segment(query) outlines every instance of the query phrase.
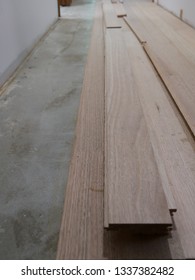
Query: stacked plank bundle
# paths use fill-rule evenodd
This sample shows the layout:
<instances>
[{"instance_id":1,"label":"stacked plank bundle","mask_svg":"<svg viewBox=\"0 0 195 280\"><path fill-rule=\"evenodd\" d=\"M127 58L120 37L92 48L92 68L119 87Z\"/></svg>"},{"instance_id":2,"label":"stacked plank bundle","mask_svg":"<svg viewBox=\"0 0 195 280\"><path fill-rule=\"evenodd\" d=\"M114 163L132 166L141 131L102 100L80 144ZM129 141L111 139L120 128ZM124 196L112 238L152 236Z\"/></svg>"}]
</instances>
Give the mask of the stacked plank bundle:
<instances>
[{"instance_id":1,"label":"stacked plank bundle","mask_svg":"<svg viewBox=\"0 0 195 280\"><path fill-rule=\"evenodd\" d=\"M156 160L150 139L149 133L141 105L138 94L138 90L130 62L128 64L128 49L124 39L122 26L123 22L117 20L116 14L113 7L119 3L112 5L108 0L103 6L106 30L105 31L105 200L104 206L105 216L104 223L105 227L120 226L127 226L132 228L132 230L144 232L152 227L152 232L158 228L163 231L172 224Z\"/></svg>"},{"instance_id":2,"label":"stacked plank bundle","mask_svg":"<svg viewBox=\"0 0 195 280\"><path fill-rule=\"evenodd\" d=\"M167 13L157 6L147 1L129 1L125 5L118 1L104 0L98 1L88 59L86 68L76 133L76 140L70 169L59 241L57 258L62 259L139 259L195 258L195 193L194 120L194 98L195 54L193 48L185 45L186 40L195 45L195 31ZM171 27L167 39L167 27L160 19L167 16ZM173 28L181 24L180 35ZM156 235L156 233L166 233L170 231L169 235ZM151 235L138 235L141 233L151 233ZM174 35L177 44L174 45ZM189 75L185 74L188 68Z\"/></svg>"}]
</instances>

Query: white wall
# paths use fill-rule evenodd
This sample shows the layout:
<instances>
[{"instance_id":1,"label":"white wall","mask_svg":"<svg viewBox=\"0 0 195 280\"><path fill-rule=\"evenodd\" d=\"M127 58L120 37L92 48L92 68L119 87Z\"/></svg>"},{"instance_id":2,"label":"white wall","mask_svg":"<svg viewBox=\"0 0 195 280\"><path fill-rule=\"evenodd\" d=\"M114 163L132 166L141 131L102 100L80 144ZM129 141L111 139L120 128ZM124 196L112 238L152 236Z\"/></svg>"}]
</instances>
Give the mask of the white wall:
<instances>
[{"instance_id":1,"label":"white wall","mask_svg":"<svg viewBox=\"0 0 195 280\"><path fill-rule=\"evenodd\" d=\"M57 0L0 0L0 85L2 85L9 77L25 57L34 45L56 20L58 16L57 11Z\"/></svg>"},{"instance_id":2,"label":"white wall","mask_svg":"<svg viewBox=\"0 0 195 280\"><path fill-rule=\"evenodd\" d=\"M167 9L172 12L179 17L180 15L180 11L182 8L183 12L183 20L191 25L195 27L195 0L159 0L155 0L155 2L159 2L159 4Z\"/></svg>"}]
</instances>

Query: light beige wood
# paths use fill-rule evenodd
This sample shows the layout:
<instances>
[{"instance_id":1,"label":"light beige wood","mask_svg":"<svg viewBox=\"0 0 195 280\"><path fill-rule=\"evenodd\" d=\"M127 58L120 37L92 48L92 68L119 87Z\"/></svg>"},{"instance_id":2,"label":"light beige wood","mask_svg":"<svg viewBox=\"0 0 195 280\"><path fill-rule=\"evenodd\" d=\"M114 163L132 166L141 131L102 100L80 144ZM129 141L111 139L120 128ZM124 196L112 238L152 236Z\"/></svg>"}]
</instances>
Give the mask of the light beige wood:
<instances>
[{"instance_id":1,"label":"light beige wood","mask_svg":"<svg viewBox=\"0 0 195 280\"><path fill-rule=\"evenodd\" d=\"M180 110L182 114L189 126L193 134L195 135L195 112L194 108L195 100L195 78L195 69L194 65L189 62L182 54L159 30L144 14L143 12L134 5L126 7L128 14L126 20L137 35L142 41L146 41L150 48L152 56L155 60L154 62L162 78L174 100Z\"/></svg>"},{"instance_id":2,"label":"light beige wood","mask_svg":"<svg viewBox=\"0 0 195 280\"><path fill-rule=\"evenodd\" d=\"M176 17L172 15L172 14L165 10L160 7L156 7L155 12L156 13L166 21L166 23L172 29L180 36L181 36L189 47L194 49L195 45L195 29L187 24L184 23Z\"/></svg>"},{"instance_id":3,"label":"light beige wood","mask_svg":"<svg viewBox=\"0 0 195 280\"><path fill-rule=\"evenodd\" d=\"M123 18L126 23L132 32L141 44L145 44L146 42L145 36L144 36L142 28L142 25L137 23L136 26L133 24L132 25L132 20L131 21L130 16L127 17L129 18L125 17ZM132 18L132 14L131 17Z\"/></svg>"},{"instance_id":4,"label":"light beige wood","mask_svg":"<svg viewBox=\"0 0 195 280\"><path fill-rule=\"evenodd\" d=\"M137 4L137 5L152 23L163 33L165 37L167 37L174 46L175 47L184 55L189 62L195 64L195 30L186 24L182 23L181 22L177 17L175 17L166 11L164 11L161 7L154 5L149 5L149 1L145 3Z\"/></svg>"},{"instance_id":5,"label":"light beige wood","mask_svg":"<svg viewBox=\"0 0 195 280\"><path fill-rule=\"evenodd\" d=\"M94 27L92 41L88 59L88 71L86 68L84 83L86 82L89 86L84 85L86 93L83 88L78 120L75 146L70 168L70 172L65 197L65 202L57 255L57 259L102 259L106 258L111 259L170 259L173 257L177 259L183 259L183 254L177 237L173 231L173 238L165 236L134 236L129 232L117 231L103 231L103 198L104 164L102 157L104 153L104 117L102 111L104 107L104 88L97 93L92 85L97 78L100 85L104 84L104 63L95 57L101 58L104 54L103 49L101 22L99 16L101 16L101 8L95 18L97 18L95 25L101 25ZM87 142L85 137L90 138L91 142L89 152L93 151L93 155L89 158L89 154L86 147ZM93 65L94 72L96 67L98 67L98 71L94 77L89 69ZM94 56L93 46L96 51L96 44L98 52ZM87 120L81 118L85 111ZM89 191L88 186L98 186ZM95 126L91 124L90 120L95 123ZM84 153L88 155L85 159ZM87 162L88 157L91 162ZM82 149L83 153L79 154ZM91 80L91 87L89 84Z\"/></svg>"},{"instance_id":6,"label":"light beige wood","mask_svg":"<svg viewBox=\"0 0 195 280\"><path fill-rule=\"evenodd\" d=\"M103 259L103 202L104 156L104 63L103 40L102 11L101 6L98 2L91 42L85 74L82 91L76 133L76 137L73 154L69 171L69 175L65 195L64 209L63 214L59 239L57 255L57 259Z\"/></svg>"},{"instance_id":7,"label":"light beige wood","mask_svg":"<svg viewBox=\"0 0 195 280\"><path fill-rule=\"evenodd\" d=\"M151 66L148 76L151 78L147 81L145 81L145 74L146 70L148 71L146 64L150 64L150 61L145 58L145 55L141 47L136 40L129 30L125 27L123 27L123 33L125 38L125 42L128 48L130 59L132 62L132 67L135 79L137 86L137 91L141 101L142 101L143 95L145 95L145 83L148 88L147 90L149 93L147 97L148 102L150 102L149 106L152 104L157 104L155 108L160 110L157 101L153 97L151 100L151 91L155 91L157 90L153 85L153 84L158 86L158 91L164 92L159 81L157 81L157 77ZM177 211L177 208L175 200L173 196L173 186L166 169L163 161L162 160L162 153L161 149L162 149L161 145L158 141L155 131L151 125L151 120L154 116L151 109L147 111L145 106L142 104L150 136L150 137L159 171L161 178L163 187L168 205L171 214ZM139 57L143 58L142 59L142 68L139 64ZM155 103L154 100L157 102Z\"/></svg>"},{"instance_id":8,"label":"light beige wood","mask_svg":"<svg viewBox=\"0 0 195 280\"><path fill-rule=\"evenodd\" d=\"M128 47L129 62L132 66L133 72L144 114L146 117L153 148L157 141L158 145L154 149L156 157L156 151L160 152L159 157L164 165L174 199L178 209L177 213L174 214L174 218L176 226L176 231L179 236L180 241L183 248L185 258L195 258L195 222L194 218L195 208L195 145L193 138L190 134L186 134L176 115L170 103L165 90L158 80L153 67L150 64L139 43L129 31L125 31L126 43ZM147 49L147 44L143 46Z\"/></svg>"},{"instance_id":9,"label":"light beige wood","mask_svg":"<svg viewBox=\"0 0 195 280\"><path fill-rule=\"evenodd\" d=\"M140 228L144 233L144 227L153 226L157 228L163 226L164 228L171 225L171 221L166 200L150 140L146 123L137 93L136 86L130 64L126 64L127 54L127 50L123 41L121 30L113 29L106 29L106 40L105 57L106 61L105 80L105 128L105 184L108 207L104 208L109 210L105 217L108 218L108 225L111 227L115 225L128 225L139 230L139 226L144 226Z\"/></svg>"},{"instance_id":10,"label":"light beige wood","mask_svg":"<svg viewBox=\"0 0 195 280\"><path fill-rule=\"evenodd\" d=\"M113 4L109 3L105 1L103 4L104 19L105 23L105 27L108 28L121 28L121 24L119 19L117 17L114 9Z\"/></svg>"},{"instance_id":11,"label":"light beige wood","mask_svg":"<svg viewBox=\"0 0 195 280\"><path fill-rule=\"evenodd\" d=\"M169 91L186 121L188 124L193 134L195 135L195 112L194 108L195 102L193 87L195 91L194 80L193 82L190 70L188 68L191 78L191 82L192 83L188 84L185 78L187 74L182 75L183 70L179 71L176 70L176 67L170 69L169 64L167 59L165 64L163 59L156 52L152 47L151 49L147 43L144 47L151 60L162 79ZM187 71L187 66L184 62L183 65L181 59L179 59L181 63L175 63L178 64L178 69L184 67ZM172 63L172 61L169 62Z\"/></svg>"},{"instance_id":12,"label":"light beige wood","mask_svg":"<svg viewBox=\"0 0 195 280\"><path fill-rule=\"evenodd\" d=\"M122 17L127 16L127 14L123 4L119 2L117 2L117 3L113 5L115 9L116 14L118 17Z\"/></svg>"}]
</instances>

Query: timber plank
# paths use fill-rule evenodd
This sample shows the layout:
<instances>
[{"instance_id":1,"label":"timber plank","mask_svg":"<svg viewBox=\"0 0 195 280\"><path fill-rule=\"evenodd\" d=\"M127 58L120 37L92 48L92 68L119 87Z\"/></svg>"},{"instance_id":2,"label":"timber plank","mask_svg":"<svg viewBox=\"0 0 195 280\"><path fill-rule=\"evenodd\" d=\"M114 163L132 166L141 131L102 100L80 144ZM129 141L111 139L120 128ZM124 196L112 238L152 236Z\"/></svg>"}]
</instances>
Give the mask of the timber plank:
<instances>
[{"instance_id":1,"label":"timber plank","mask_svg":"<svg viewBox=\"0 0 195 280\"><path fill-rule=\"evenodd\" d=\"M99 2L98 2L91 42L84 79L77 124L75 145L71 162L67 186L65 196L64 208L58 246L57 259L103 259L103 187L104 145L104 65L103 42L102 10Z\"/></svg>"},{"instance_id":2,"label":"timber plank","mask_svg":"<svg viewBox=\"0 0 195 280\"><path fill-rule=\"evenodd\" d=\"M142 41L146 41L150 49L151 59L153 59L156 67L168 89L171 95L178 107L184 118L188 124L194 136L195 134L195 112L194 108L195 100L195 78L195 68L193 64L188 61L185 57L164 35L145 15L136 5L127 5L128 16L125 19L137 35Z\"/></svg>"},{"instance_id":3,"label":"timber plank","mask_svg":"<svg viewBox=\"0 0 195 280\"><path fill-rule=\"evenodd\" d=\"M153 129L151 126L151 119L147 117L151 114L150 118L154 117L154 116L151 111L147 112L146 107L143 106L143 111L145 111L146 122L147 122L151 140L155 156L162 182L163 187L168 205L169 209L172 214L177 211L177 208L175 200L173 194L174 193L173 186L170 179L166 169L165 166L164 162L162 160L162 153L161 148L159 145L157 138ZM141 52L142 56L141 57L143 56L143 50L139 51L140 46L138 44L135 40L130 32L126 31L125 36L127 47L129 47L129 51L133 51L134 55L134 59L131 61L138 64L139 66L139 61L138 56ZM145 88L145 84L146 82L144 78L146 69L145 65L142 65L142 68L140 65L140 75L141 79L136 82L144 84L144 87L142 87L138 86L138 93ZM148 91L146 92L151 92L151 90L154 90L152 86L153 83L156 84L157 77L153 73L152 68L150 78L147 82L146 87ZM148 102L153 103L157 105L155 109L160 110L157 99L153 99L151 94L148 94ZM134 72L135 72L135 81L138 74L135 69L139 68L137 67L132 63L132 67ZM159 84L160 91L162 92L161 86ZM150 62L145 60L145 64ZM137 53L136 51L136 47L138 48ZM142 96L142 94L140 98L141 100ZM154 100L157 102L155 103Z\"/></svg>"},{"instance_id":4,"label":"timber plank","mask_svg":"<svg viewBox=\"0 0 195 280\"><path fill-rule=\"evenodd\" d=\"M145 120L137 93L135 84L130 66L126 67L127 50L124 44L121 31L116 29L106 29L106 41L105 56L106 60L105 83L105 128L105 188L108 190L104 193L109 197L105 200L108 204L105 215L108 222L109 226L118 225L128 225L139 230L139 225L144 232L144 227L151 226L157 227L161 226L166 227L171 225L171 221L165 196L149 136Z\"/></svg>"},{"instance_id":5,"label":"timber plank","mask_svg":"<svg viewBox=\"0 0 195 280\"><path fill-rule=\"evenodd\" d=\"M189 62L195 64L195 30L191 27L184 23L176 17L172 15L171 14L160 7L156 5L150 5L150 3L145 2L147 3L137 3L139 8L140 8L151 22L162 32L164 36L168 38L173 45L182 53Z\"/></svg>"},{"instance_id":6,"label":"timber plank","mask_svg":"<svg viewBox=\"0 0 195 280\"><path fill-rule=\"evenodd\" d=\"M155 150L159 151L161 160L164 164L167 176L170 183L170 190L178 207L178 212L174 214L174 216L176 231L179 237L185 258L195 258L195 223L194 219L195 207L195 144L191 135L190 134L186 134L175 113L166 95L166 91L156 77L155 71L149 62L140 44L139 43L130 31L125 31L124 34L128 48L129 63L131 63L141 103L148 126L153 147L158 141L158 146Z\"/></svg>"},{"instance_id":7,"label":"timber plank","mask_svg":"<svg viewBox=\"0 0 195 280\"><path fill-rule=\"evenodd\" d=\"M101 109L104 108L104 87L100 88L98 93L93 86L97 79L100 85L104 84L104 63L101 59L104 55L102 20L102 11L98 2L91 45L89 53L87 67L85 75L78 118L73 156L71 163L65 197L64 209L59 239L57 255L57 259L136 259L170 259L173 257L177 259L183 259L183 254L177 236L174 235L171 239L166 236L134 236L129 232L117 231L103 231L103 194L102 190L104 185L104 163L102 156L104 153L104 114ZM86 141L85 137L90 138L91 142L89 152L87 152ZM98 67L97 75L92 75L90 68L93 64L94 70ZM85 111L86 118L82 117ZM95 126L91 123L95 120ZM89 186L93 187L89 192ZM93 156L89 156L92 151ZM96 105L92 106L95 101ZM91 50L95 48L96 51Z\"/></svg>"},{"instance_id":8,"label":"timber plank","mask_svg":"<svg viewBox=\"0 0 195 280\"><path fill-rule=\"evenodd\" d=\"M112 3L110 2L105 2L107 1L103 2L103 9L104 15L105 27L108 28L121 28L121 24L117 17Z\"/></svg>"}]
</instances>

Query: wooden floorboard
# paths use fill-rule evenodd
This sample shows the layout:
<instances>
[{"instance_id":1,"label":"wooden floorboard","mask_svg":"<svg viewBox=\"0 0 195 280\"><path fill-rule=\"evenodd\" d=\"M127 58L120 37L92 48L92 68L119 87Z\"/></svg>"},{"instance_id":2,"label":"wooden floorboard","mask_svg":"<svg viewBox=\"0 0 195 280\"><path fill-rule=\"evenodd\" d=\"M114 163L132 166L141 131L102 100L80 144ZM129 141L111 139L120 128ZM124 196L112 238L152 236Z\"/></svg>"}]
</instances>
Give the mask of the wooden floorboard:
<instances>
[{"instance_id":1,"label":"wooden floorboard","mask_svg":"<svg viewBox=\"0 0 195 280\"><path fill-rule=\"evenodd\" d=\"M98 6L92 40L85 76L78 119L73 156L71 162L68 181L65 196L64 210L63 215L59 239L57 258L62 259L141 259L183 259L184 255L181 246L178 234L178 230L174 229L171 236L167 236L151 235L153 236L133 235L130 231L121 229L112 231L103 230L103 200L104 174L104 108L104 75L104 52L102 22L102 16L100 6ZM193 146L194 140L182 135L180 140L185 148L185 157L182 159L193 172L193 164L194 160L193 155L188 147L190 142ZM180 154L181 145L177 144L177 154ZM171 137L179 137L181 130ZM182 201L178 200L183 207L187 200ZM169 140L163 141L165 149ZM183 219L185 212L179 218L179 222ZM180 169L176 168L175 174L179 174ZM185 185L180 193L185 194ZM189 233L189 246L191 242L191 233ZM170 166L171 173L175 168L175 166ZM95 70L97 66L97 72L91 72L92 67ZM167 116L167 124L171 123ZM159 134L163 140L163 134ZM181 181L185 183L185 177ZM169 153L169 148L167 154Z\"/></svg>"},{"instance_id":2,"label":"wooden floorboard","mask_svg":"<svg viewBox=\"0 0 195 280\"><path fill-rule=\"evenodd\" d=\"M105 56L106 60L105 75L105 90L106 94L105 99L105 139L106 143L105 150L105 188L108 190L104 193L108 195L107 202L109 206L104 209L108 209L108 222L109 226L118 225L131 225L138 229L140 225L158 227L160 224L166 226L171 225L171 221L161 181L150 140L146 123L136 90L137 85L132 74L130 63L126 63L127 55L127 49L123 41L121 30L114 29L106 30L105 46ZM142 226L141 230L145 231Z\"/></svg>"},{"instance_id":3,"label":"wooden floorboard","mask_svg":"<svg viewBox=\"0 0 195 280\"><path fill-rule=\"evenodd\" d=\"M164 95L164 91L160 81L159 82L155 72L152 66L150 68L150 62L147 58L141 46L133 34L128 29L124 27L123 35L128 49L129 61L131 64L132 70L134 74L135 83L138 87L136 89L138 93L146 120L150 136L150 138L153 148L155 156L155 159L157 163L159 172L161 177L162 183L169 209L171 213L176 212L177 208L173 193L174 192L172 184L168 174L164 163L162 160L162 148L158 141L155 129L151 125L151 123L154 118L158 121L158 113L156 116L153 112L160 112L162 106L158 105L159 101L157 95L156 97L156 92L159 92ZM147 70L148 80L145 79L146 72ZM148 101L147 107L144 102ZM170 108L171 112L172 114L172 108ZM140 60L143 62L140 64ZM166 103L162 105L166 106Z\"/></svg>"},{"instance_id":4,"label":"wooden floorboard","mask_svg":"<svg viewBox=\"0 0 195 280\"><path fill-rule=\"evenodd\" d=\"M195 258L195 223L194 219L195 205L195 191L194 187L195 183L195 144L191 135L186 133L176 115L166 95L166 91L160 84L153 68L143 51L142 47L129 30L125 34L126 42L129 48L129 63L131 62L135 79L138 86L138 91L150 133L152 143L156 145L156 139L158 144L158 150L160 158L165 167L166 172L174 199L178 210L174 215L176 230L182 246L185 258ZM155 136L156 138L155 142L153 141Z\"/></svg>"},{"instance_id":5,"label":"wooden floorboard","mask_svg":"<svg viewBox=\"0 0 195 280\"><path fill-rule=\"evenodd\" d=\"M181 20L176 17L175 17L160 7L156 5L150 5L150 3L145 3L145 5L141 4L137 5L144 13L147 17L163 34L174 46L174 47L178 49L187 60L195 65L195 29L194 29L186 24L184 24Z\"/></svg>"},{"instance_id":6,"label":"wooden floorboard","mask_svg":"<svg viewBox=\"0 0 195 280\"><path fill-rule=\"evenodd\" d=\"M103 3L103 7L104 17L105 27L108 28L121 28L121 24L119 19L118 19L113 6L116 5L106 1L104 2Z\"/></svg>"},{"instance_id":7,"label":"wooden floorboard","mask_svg":"<svg viewBox=\"0 0 195 280\"><path fill-rule=\"evenodd\" d=\"M195 109L194 111L195 97L194 93L195 91L195 66L189 62L178 48L176 48L151 20L145 15L143 11L132 2L132 7L129 1L126 7L128 15L125 19L140 39L140 41L146 41L150 49L151 58L159 72L170 93L178 107L184 118L188 124L193 134L195 134Z\"/></svg>"},{"instance_id":8,"label":"wooden floorboard","mask_svg":"<svg viewBox=\"0 0 195 280\"><path fill-rule=\"evenodd\" d=\"M104 71L103 38L102 13L102 9L100 3L98 3L95 19L91 42L85 74L82 91L76 133L76 137L74 149L69 172L69 176L65 196L64 208L58 246L57 259L103 259L103 188L104 172L103 168L104 148Z\"/></svg>"}]
</instances>

